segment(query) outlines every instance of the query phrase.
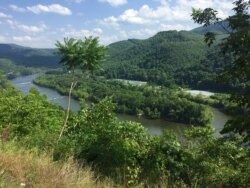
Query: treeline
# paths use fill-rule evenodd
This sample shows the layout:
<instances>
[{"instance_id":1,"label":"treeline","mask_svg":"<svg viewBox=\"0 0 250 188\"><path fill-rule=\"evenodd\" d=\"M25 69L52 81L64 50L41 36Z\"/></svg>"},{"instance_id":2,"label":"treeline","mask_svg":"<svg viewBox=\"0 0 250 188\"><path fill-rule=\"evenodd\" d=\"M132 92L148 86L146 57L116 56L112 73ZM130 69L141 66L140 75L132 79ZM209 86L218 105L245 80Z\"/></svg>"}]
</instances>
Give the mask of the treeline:
<instances>
[{"instance_id":1,"label":"treeline","mask_svg":"<svg viewBox=\"0 0 250 188\"><path fill-rule=\"evenodd\" d=\"M210 124L212 118L212 114L207 106L199 104L185 98L178 96L176 92L167 88L150 85L145 85L143 86L127 84L121 81L107 80L103 78L93 77L84 77L79 74L74 77L80 78L73 92L73 96L79 99L87 99L94 102L98 102L108 96L112 96L113 103L117 103L116 112L120 113L124 113L141 116L154 119L159 118L163 118L171 121L180 122L188 124L204 126ZM70 74L63 74L65 75L60 75L52 76L54 75L40 77L35 79L34 83L53 88L64 94L67 94L72 78Z\"/></svg>"},{"instance_id":2,"label":"treeline","mask_svg":"<svg viewBox=\"0 0 250 188\"><path fill-rule=\"evenodd\" d=\"M11 86L2 75L0 79L1 86L0 91L0 124L1 146L4 146L5 142L11 141L21 148L36 148L36 151L46 151L52 154L54 160L59 160L63 161L72 158L79 164L87 164L92 166L95 171L95 176L100 178L107 177L113 180L116 184L128 187L138 186L155 187L153 186L177 187L249 187L250 183L249 169L250 169L249 148L240 148L241 139L226 138L214 139L212 128L192 128L186 134L186 142L183 143L175 137L173 133L167 132L161 136L154 136L148 135L142 125L132 122L118 122L113 112L114 108L114 104L107 98L94 105L75 113L71 112L67 127L61 139L58 141L60 130L63 125L64 117L65 112L60 108L50 103L33 88L26 96ZM33 180L34 175L30 172L25 184L29 185L29 181ZM4 173L0 178L7 178Z\"/></svg>"}]
</instances>

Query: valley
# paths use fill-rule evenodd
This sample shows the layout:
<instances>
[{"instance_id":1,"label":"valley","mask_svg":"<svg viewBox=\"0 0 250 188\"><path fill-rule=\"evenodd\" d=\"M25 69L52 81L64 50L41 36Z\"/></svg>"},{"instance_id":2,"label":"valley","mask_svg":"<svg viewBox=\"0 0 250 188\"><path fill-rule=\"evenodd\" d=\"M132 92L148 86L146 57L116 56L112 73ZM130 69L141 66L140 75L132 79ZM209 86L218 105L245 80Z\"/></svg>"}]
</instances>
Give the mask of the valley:
<instances>
[{"instance_id":1,"label":"valley","mask_svg":"<svg viewBox=\"0 0 250 188\"><path fill-rule=\"evenodd\" d=\"M167 121L162 119L153 120L142 118L137 117L132 115L124 114L117 114L117 116L118 120L127 121L134 121L140 123L148 130L149 134L156 135L161 135L165 129L169 130L173 130L174 132L180 136L183 134L183 130L191 126L185 124L170 122ZM28 93L28 91L32 88L36 88L42 95L46 95L48 100L49 101L62 107L65 109L67 108L68 97L65 95L59 93L53 89L37 85L33 83L34 79L40 75L38 74L39 75L34 75L19 77L13 80L12 81L13 84L24 93ZM210 110L214 113L213 118L211 125L215 130L215 135L217 136L221 136L220 131L222 130L223 126L230 117L230 116L226 115L218 110L218 109L211 107L210 106ZM75 100L77 99L72 98L71 101L71 110L76 112L80 110L80 106L79 101Z\"/></svg>"},{"instance_id":2,"label":"valley","mask_svg":"<svg viewBox=\"0 0 250 188\"><path fill-rule=\"evenodd\" d=\"M204 9L194 8L202 3L196 0L158 1L101 1L70 0L53 3L32 5L31 2L11 0L12 4L3 1L0 13L0 26L3 31L0 37L0 69L0 187L56 187L69 188L73 187L134 188L204 188L213 188L250 187L250 71L249 67L250 57L250 17L249 13L250 1L238 0L234 2L204 1L201 7L213 6Z\"/></svg>"}]
</instances>

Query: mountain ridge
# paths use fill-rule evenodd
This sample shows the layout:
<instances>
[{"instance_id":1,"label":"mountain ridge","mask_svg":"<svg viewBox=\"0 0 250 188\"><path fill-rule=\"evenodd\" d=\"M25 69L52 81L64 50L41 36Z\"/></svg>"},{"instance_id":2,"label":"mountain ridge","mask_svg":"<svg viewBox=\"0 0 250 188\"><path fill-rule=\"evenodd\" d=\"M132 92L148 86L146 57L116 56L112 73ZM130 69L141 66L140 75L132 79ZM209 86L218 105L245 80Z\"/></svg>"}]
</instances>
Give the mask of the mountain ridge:
<instances>
[{"instance_id":1,"label":"mountain ridge","mask_svg":"<svg viewBox=\"0 0 250 188\"><path fill-rule=\"evenodd\" d=\"M10 44L4 43L6 44L0 44L0 57L3 58L8 59L12 61L18 65L21 65L35 67L45 67L54 68L59 67L58 63L60 58L53 53L57 50L55 49L44 49L27 47L15 44Z\"/></svg>"},{"instance_id":2,"label":"mountain ridge","mask_svg":"<svg viewBox=\"0 0 250 188\"><path fill-rule=\"evenodd\" d=\"M107 56L103 66L103 71L97 74L104 76L109 79L116 78L128 79L151 82L158 85L171 86L177 85L185 87L199 88L204 83L214 83L215 73L223 69L224 66L223 61L218 53L219 49L215 44L210 48L207 47L203 40L203 30L197 28L193 31L177 31L173 30L167 31L162 31L147 39L130 39L116 42L108 45ZM60 67L58 63L60 59L55 54L56 49L36 49L13 44L0 44L0 57L12 60L14 62L19 65L31 66L35 67L44 66L52 68ZM214 25L209 28L215 31Z\"/></svg>"}]
</instances>

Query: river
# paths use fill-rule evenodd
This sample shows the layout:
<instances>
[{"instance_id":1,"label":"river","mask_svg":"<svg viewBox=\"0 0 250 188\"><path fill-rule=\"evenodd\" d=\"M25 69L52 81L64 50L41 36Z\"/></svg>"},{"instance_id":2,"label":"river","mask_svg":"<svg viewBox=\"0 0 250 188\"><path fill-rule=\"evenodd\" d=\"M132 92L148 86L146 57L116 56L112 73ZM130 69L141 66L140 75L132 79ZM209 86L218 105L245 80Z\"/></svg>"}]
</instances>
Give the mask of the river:
<instances>
[{"instance_id":1,"label":"river","mask_svg":"<svg viewBox=\"0 0 250 188\"><path fill-rule=\"evenodd\" d=\"M137 118L139 117L123 114L117 114L118 119L122 121L123 120L129 120L141 123L144 127L148 130L149 134L156 135L161 135L164 129L174 130L173 131L178 134L176 135L181 135L181 134L185 128L189 127L189 125L178 123L170 122L163 120L159 119L155 120L151 120L143 118ZM68 97L62 95L56 91L52 89L36 85L32 82L33 79L38 76L37 74L35 75L31 75L19 77L12 80L12 83L19 89L24 93L27 93L31 88L35 88L39 90L41 94L46 95L48 100L55 104L59 105L66 109L68 100ZM212 126L216 131L215 136L220 136L220 133L219 133L222 129L225 123L230 117L226 115L217 109L210 107L214 114L214 118L212 122ZM74 111L78 111L80 108L79 102L77 100L73 99L71 101L71 110Z\"/></svg>"}]
</instances>

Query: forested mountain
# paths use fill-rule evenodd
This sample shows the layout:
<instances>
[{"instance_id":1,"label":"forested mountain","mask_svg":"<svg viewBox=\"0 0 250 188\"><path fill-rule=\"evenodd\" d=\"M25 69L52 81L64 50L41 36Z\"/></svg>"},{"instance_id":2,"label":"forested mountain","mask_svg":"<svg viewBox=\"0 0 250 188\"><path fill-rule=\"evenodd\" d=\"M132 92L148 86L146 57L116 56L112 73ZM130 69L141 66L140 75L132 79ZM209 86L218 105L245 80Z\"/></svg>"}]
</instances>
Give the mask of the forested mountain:
<instances>
[{"instance_id":1,"label":"forested mountain","mask_svg":"<svg viewBox=\"0 0 250 188\"><path fill-rule=\"evenodd\" d=\"M103 65L103 70L100 74L108 78L121 78L128 79L151 82L158 85L171 86L187 86L193 88L198 88L214 90L226 89L215 83L214 79L216 74L223 69L230 61L225 64L225 61L219 53L218 47L215 45L209 48L203 43L203 33L208 30L214 31L219 29L218 25L214 25L207 28L198 28L191 31L163 31L148 39L143 40L131 39L114 43L109 45L108 48L106 60ZM55 49L37 49L19 46L12 44L0 44L0 58L10 59L18 65L22 65L36 67L46 67L55 68L59 66L59 57L54 54Z\"/></svg>"},{"instance_id":2,"label":"forested mountain","mask_svg":"<svg viewBox=\"0 0 250 188\"><path fill-rule=\"evenodd\" d=\"M129 79L152 82L158 84L168 86L178 85L196 88L204 88L217 90L219 87L213 80L216 73L226 66L223 59L220 56L218 48L216 45L209 48L203 43L203 35L199 33L197 28L197 32L187 31L163 31L148 39L144 40L139 40L131 39L114 43L110 45L109 44L108 55L104 64L104 71L101 73L108 78L120 78Z\"/></svg>"},{"instance_id":3,"label":"forested mountain","mask_svg":"<svg viewBox=\"0 0 250 188\"><path fill-rule=\"evenodd\" d=\"M48 67L53 68L58 67L59 58L55 54L54 56L55 49L40 49L25 47L13 44L0 44L0 57L3 58L8 59L14 62L18 65L21 65L35 67Z\"/></svg>"}]
</instances>

